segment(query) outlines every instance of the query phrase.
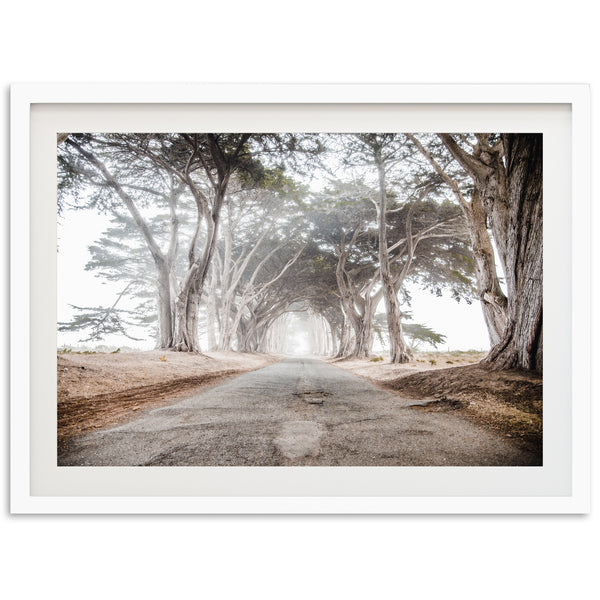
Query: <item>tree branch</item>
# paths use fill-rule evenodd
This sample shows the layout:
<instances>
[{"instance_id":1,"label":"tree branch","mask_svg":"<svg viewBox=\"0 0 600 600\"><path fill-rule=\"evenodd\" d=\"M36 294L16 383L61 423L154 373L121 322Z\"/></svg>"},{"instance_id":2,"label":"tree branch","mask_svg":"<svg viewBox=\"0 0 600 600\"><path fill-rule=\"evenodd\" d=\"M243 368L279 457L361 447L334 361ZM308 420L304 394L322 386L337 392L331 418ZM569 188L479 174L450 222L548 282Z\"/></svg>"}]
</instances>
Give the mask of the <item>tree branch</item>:
<instances>
[{"instance_id":1,"label":"tree branch","mask_svg":"<svg viewBox=\"0 0 600 600\"><path fill-rule=\"evenodd\" d=\"M150 230L148 225L138 210L132 198L128 195L103 163L92 153L84 149L76 142L72 138L68 138L65 142L74 148L91 164L102 174L108 185L114 189L125 204L137 225L142 233L155 262L164 263L165 259L164 255L155 240Z\"/></svg>"},{"instance_id":2,"label":"tree branch","mask_svg":"<svg viewBox=\"0 0 600 600\"><path fill-rule=\"evenodd\" d=\"M472 178L478 181L482 181L488 176L491 171L490 167L483 162L463 150L450 134L445 134L439 133L438 136L458 163L463 167Z\"/></svg>"},{"instance_id":3,"label":"tree branch","mask_svg":"<svg viewBox=\"0 0 600 600\"><path fill-rule=\"evenodd\" d=\"M469 206L469 204L461 192L457 182L449 176L434 158L430 152L426 150L417 138L412 134L406 134L409 139L416 145L418 149L431 165L438 174L453 191L458 200L459 204L466 210Z\"/></svg>"}]
</instances>

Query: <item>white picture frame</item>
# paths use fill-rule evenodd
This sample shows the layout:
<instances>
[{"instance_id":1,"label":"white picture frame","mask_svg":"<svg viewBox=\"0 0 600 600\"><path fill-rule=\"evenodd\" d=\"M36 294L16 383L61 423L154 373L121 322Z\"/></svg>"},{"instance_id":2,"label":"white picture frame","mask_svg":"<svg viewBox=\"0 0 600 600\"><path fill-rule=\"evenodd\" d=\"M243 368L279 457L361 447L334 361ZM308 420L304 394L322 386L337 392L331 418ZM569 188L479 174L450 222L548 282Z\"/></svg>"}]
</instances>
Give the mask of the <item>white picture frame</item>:
<instances>
[{"instance_id":1,"label":"white picture frame","mask_svg":"<svg viewBox=\"0 0 600 600\"><path fill-rule=\"evenodd\" d=\"M18 84L11 87L11 265L10 288L11 316L11 513L586 513L590 506L590 99L587 85L259 85L157 84ZM147 468L137 483L120 493L97 494L99 481L107 482L105 490L119 489L119 483L140 477L118 467L73 467L79 481L89 481L89 490L72 493L67 476L63 482L47 453L57 422L52 420L51 393L40 394L40 381L55 380L55 319L39 307L50 298L39 298L39 281L52 291L52 257L47 251L55 234L55 222L36 218L40 193L46 201L56 193L46 185L51 173L42 178L35 153L45 153L45 166L56 141L49 132L90 131L88 118L96 118L94 131L107 131L123 122L123 113L151 116L161 112L174 131L199 106L216 112L232 109L232 130L257 130L270 122L285 123L285 115L294 109L304 131L312 121L323 130L317 115L353 110L369 119L371 127L388 110L414 115L412 131L442 131L451 123L472 125L466 131L483 130L488 123L518 127L512 131L528 131L528 124L552 133L554 110L568 129L567 147L561 147L552 174L570 197L565 215L577 212L577 219L571 219L568 248L563 248L564 272L571 276L565 293L571 307L563 330L572 342L561 349L555 344L544 360L554 361L544 375L544 465L540 467L465 468L445 467L377 467L385 470L372 473L362 467L332 467L340 475L338 493L319 486L329 467L231 467ZM545 170L544 212L556 205L555 226L545 224L545 250L558 241L563 207L553 195ZM193 469L213 469L214 492L199 494L184 483L200 473ZM273 108L282 106L283 122L267 114L260 124L240 112L243 107ZM551 270L544 270L545 301L558 287ZM405 481L404 492L384 485L387 477ZM292 491L299 480L307 493L283 492L286 476ZM269 469L277 469L283 479L274 486ZM140 131L141 120L132 119L127 126ZM184 482L170 485L169 478L177 475ZM553 398L557 389L567 389L562 398ZM348 125L340 122L330 130L341 131ZM250 479L249 488L235 481ZM462 114L454 121L445 114ZM40 245L45 245L45 255L40 258ZM192 491L170 494L169 489Z\"/></svg>"}]
</instances>

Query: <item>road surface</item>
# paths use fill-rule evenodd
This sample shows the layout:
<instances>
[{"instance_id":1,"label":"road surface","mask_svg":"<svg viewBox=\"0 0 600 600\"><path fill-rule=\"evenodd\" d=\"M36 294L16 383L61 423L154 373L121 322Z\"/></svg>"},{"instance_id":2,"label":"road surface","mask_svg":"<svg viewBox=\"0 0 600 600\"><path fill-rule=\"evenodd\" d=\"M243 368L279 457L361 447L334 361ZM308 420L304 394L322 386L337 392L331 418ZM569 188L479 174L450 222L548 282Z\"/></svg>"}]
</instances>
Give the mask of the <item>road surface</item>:
<instances>
[{"instance_id":1,"label":"road surface","mask_svg":"<svg viewBox=\"0 0 600 600\"><path fill-rule=\"evenodd\" d=\"M93 432L74 440L67 451L58 457L58 465L213 466L233 465L266 466L272 465L371 466L397 465L442 466L524 465L537 464L535 455L519 448L514 442L467 421L450 412L423 412L410 407L416 403L374 386L367 381L334 366L315 359L290 358L203 390L190 398L168 406L149 410L125 424Z\"/></svg>"}]
</instances>

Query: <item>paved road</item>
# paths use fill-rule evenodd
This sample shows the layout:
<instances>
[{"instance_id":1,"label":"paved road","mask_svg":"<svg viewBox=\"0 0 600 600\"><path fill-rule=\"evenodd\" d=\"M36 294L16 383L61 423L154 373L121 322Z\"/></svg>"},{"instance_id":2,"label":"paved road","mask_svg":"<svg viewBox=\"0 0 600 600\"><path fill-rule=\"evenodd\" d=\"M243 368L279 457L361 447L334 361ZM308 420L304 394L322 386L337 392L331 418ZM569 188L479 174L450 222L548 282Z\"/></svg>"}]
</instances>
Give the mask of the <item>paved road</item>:
<instances>
[{"instance_id":1,"label":"paved road","mask_svg":"<svg viewBox=\"0 0 600 600\"><path fill-rule=\"evenodd\" d=\"M378 388L350 373L316 359L295 358L288 359L204 390L188 399L166 407L150 410L128 423L89 434L74 441L68 452L58 456L58 465L154 465L177 466L202 465L220 466L225 465L312 465L335 466L432 465L455 466L535 464L536 456L518 448L514 443L450 413L428 413L409 408L414 402Z\"/></svg>"}]
</instances>

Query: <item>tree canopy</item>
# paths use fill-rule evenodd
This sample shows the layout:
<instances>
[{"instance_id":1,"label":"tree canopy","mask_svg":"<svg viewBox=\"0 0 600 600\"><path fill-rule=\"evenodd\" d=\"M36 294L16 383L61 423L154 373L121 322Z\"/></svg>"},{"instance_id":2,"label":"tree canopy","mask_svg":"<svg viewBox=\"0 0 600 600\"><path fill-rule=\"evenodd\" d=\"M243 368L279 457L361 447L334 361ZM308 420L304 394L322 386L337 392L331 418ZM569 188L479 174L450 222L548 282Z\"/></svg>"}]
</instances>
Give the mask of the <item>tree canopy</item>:
<instances>
[{"instance_id":1,"label":"tree canopy","mask_svg":"<svg viewBox=\"0 0 600 600\"><path fill-rule=\"evenodd\" d=\"M508 217L521 218L510 208L513 196L525 197L536 207L541 196L523 196L523 184L533 189L542 175L532 166L531 174L518 165L535 162L535 140L498 134L412 134L388 133L326 134L215 133L122 134L72 133L58 139L58 209L63 218L72 210L97 211L112 221L99 239L90 239L88 268L104 280L118 283L120 291L110 305L74 307L73 321L59 324L59 331L82 331L85 340L97 340L114 331L133 338L130 328L146 327L155 333L157 348L200 352L202 338L208 347L224 350L265 351L283 347L285 315L302 311L312 315L319 348L337 356L370 356L375 332L388 345L393 363L411 360L411 346L443 343L444 336L423 323L409 323L408 309L413 301L410 289L416 286L437 296L446 294L458 301L480 301L492 344L499 344L510 325L524 344L524 333L519 329L518 282L509 280L508 301L500 287L503 278L497 271L493 241L498 249L498 261L504 269L518 261L514 248L525 233L506 231Z\"/></svg>"}]
</instances>

